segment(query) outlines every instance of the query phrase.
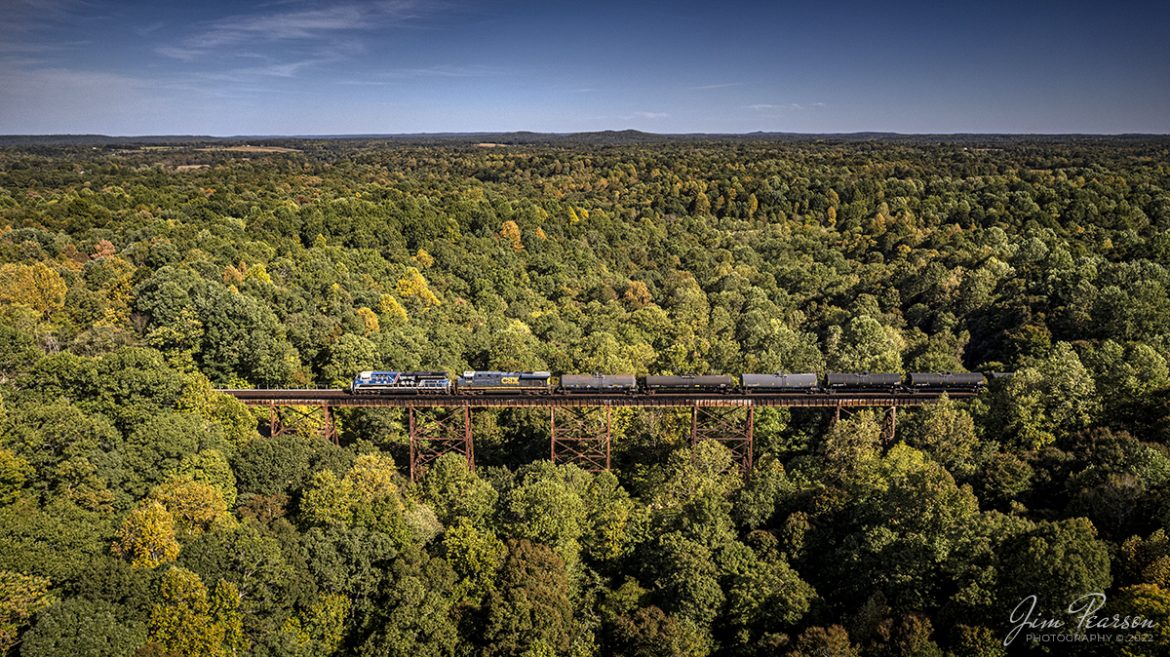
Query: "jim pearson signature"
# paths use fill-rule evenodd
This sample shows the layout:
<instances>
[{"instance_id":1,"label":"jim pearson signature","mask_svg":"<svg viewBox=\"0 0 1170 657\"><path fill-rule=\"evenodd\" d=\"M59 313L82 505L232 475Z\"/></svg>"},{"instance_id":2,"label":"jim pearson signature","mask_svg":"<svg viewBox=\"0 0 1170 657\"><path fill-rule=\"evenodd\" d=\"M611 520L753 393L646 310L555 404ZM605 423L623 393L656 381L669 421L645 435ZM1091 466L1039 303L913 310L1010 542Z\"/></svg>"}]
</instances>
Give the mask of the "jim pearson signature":
<instances>
[{"instance_id":1,"label":"jim pearson signature","mask_svg":"<svg viewBox=\"0 0 1170 657\"><path fill-rule=\"evenodd\" d=\"M1157 627L1157 622L1140 615L1124 616L1118 614L1102 616L1095 614L1106 604L1106 594L1099 592L1091 592L1074 599L1067 608L1067 613L1073 618L1046 617L1037 612L1038 596L1030 595L1024 598L1013 610L1009 619L1013 627L1002 642L1005 647L1010 645L1024 631L1064 630L1063 634L1082 635L1091 631L1106 630L1149 630ZM1070 620L1076 623L1070 626Z\"/></svg>"}]
</instances>

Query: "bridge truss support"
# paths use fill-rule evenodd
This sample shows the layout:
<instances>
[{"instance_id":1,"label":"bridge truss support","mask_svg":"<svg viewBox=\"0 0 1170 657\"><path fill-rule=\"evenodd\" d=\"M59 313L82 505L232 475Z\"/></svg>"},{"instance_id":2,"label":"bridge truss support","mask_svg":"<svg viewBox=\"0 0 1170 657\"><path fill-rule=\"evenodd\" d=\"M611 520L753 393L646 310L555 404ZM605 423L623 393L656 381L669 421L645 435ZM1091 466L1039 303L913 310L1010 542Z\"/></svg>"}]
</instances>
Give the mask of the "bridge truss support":
<instances>
[{"instance_id":1,"label":"bridge truss support","mask_svg":"<svg viewBox=\"0 0 1170 657\"><path fill-rule=\"evenodd\" d=\"M612 407L607 405L602 407L550 407L550 458L553 463L573 463L588 471L597 472L610 469L610 457L612 414Z\"/></svg>"},{"instance_id":2,"label":"bridge truss support","mask_svg":"<svg viewBox=\"0 0 1170 657\"><path fill-rule=\"evenodd\" d=\"M691 420L691 447L704 440L713 440L721 443L730 449L735 459L745 472L751 470L753 463L753 439L755 408L751 406L745 408L736 406L727 407L695 405L692 409Z\"/></svg>"},{"instance_id":3,"label":"bridge truss support","mask_svg":"<svg viewBox=\"0 0 1170 657\"><path fill-rule=\"evenodd\" d=\"M272 437L279 437L291 431L297 432L307 425L313 426L313 432L334 443L339 444L339 435L332 407L328 405L314 406L279 406L275 404L269 404L268 435ZM280 409L284 410L283 417Z\"/></svg>"},{"instance_id":4,"label":"bridge truss support","mask_svg":"<svg viewBox=\"0 0 1170 657\"><path fill-rule=\"evenodd\" d=\"M273 438L281 436L285 433L285 426L280 417L277 404L269 404L268 436Z\"/></svg>"},{"instance_id":5,"label":"bridge truss support","mask_svg":"<svg viewBox=\"0 0 1170 657\"><path fill-rule=\"evenodd\" d=\"M447 453L454 452L463 455L470 470L475 468L470 405L465 405L453 408L417 409L413 406L408 408L408 429L410 444L410 476L412 481L416 481L430 463Z\"/></svg>"},{"instance_id":6,"label":"bridge truss support","mask_svg":"<svg viewBox=\"0 0 1170 657\"><path fill-rule=\"evenodd\" d=\"M892 444L896 436L897 416L897 406L892 406L887 408L883 414L882 425L882 440L884 444Z\"/></svg>"},{"instance_id":7,"label":"bridge truss support","mask_svg":"<svg viewBox=\"0 0 1170 657\"><path fill-rule=\"evenodd\" d=\"M846 417L851 413L863 410L875 410L880 414L879 419L881 426L881 440L883 445L888 445L892 443L896 437L897 417L897 406L882 407L877 409L849 408L838 404L835 408L833 423L841 422L842 417Z\"/></svg>"}]
</instances>

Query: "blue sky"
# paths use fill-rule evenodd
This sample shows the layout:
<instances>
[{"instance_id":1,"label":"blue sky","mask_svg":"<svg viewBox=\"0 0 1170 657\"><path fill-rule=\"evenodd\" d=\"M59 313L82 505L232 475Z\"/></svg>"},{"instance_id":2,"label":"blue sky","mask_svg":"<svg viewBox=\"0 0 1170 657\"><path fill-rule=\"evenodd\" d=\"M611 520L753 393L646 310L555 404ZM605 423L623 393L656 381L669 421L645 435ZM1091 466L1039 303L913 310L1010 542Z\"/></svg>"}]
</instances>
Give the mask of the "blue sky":
<instances>
[{"instance_id":1,"label":"blue sky","mask_svg":"<svg viewBox=\"0 0 1170 657\"><path fill-rule=\"evenodd\" d=\"M1109 2L831 2L626 2L469 0L185 0L0 0L0 134L97 133L116 135L177 134L231 135L389 133L522 130L567 132L630 128L660 133L781 131L794 132L894 131L912 133L995 132L1170 133L1170 2Z\"/></svg>"}]
</instances>

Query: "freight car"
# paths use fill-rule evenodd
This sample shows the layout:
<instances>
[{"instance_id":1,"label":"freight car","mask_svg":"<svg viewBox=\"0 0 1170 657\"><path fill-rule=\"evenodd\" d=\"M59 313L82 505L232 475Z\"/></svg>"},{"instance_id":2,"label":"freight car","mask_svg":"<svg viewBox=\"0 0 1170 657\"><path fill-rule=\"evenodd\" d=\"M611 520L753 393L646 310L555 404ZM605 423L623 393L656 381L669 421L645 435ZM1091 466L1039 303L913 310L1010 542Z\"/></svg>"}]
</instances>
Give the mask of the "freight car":
<instances>
[{"instance_id":1,"label":"freight car","mask_svg":"<svg viewBox=\"0 0 1170 657\"><path fill-rule=\"evenodd\" d=\"M757 393L812 393L817 392L819 388L817 373L800 373L790 374L778 373L776 374L743 374L741 378L743 391L748 394Z\"/></svg>"},{"instance_id":2,"label":"freight car","mask_svg":"<svg viewBox=\"0 0 1170 657\"><path fill-rule=\"evenodd\" d=\"M451 392L451 383L446 372L404 372L382 371L364 371L357 374L351 383L349 392L356 395L361 394L445 394Z\"/></svg>"},{"instance_id":3,"label":"freight car","mask_svg":"<svg viewBox=\"0 0 1170 657\"><path fill-rule=\"evenodd\" d=\"M987 384L984 375L977 373L951 372L937 372L933 373L913 373L909 374L911 392L977 392Z\"/></svg>"},{"instance_id":4,"label":"freight car","mask_svg":"<svg viewBox=\"0 0 1170 657\"><path fill-rule=\"evenodd\" d=\"M563 374L560 378L559 391L564 393L581 394L595 394L611 392L632 393L637 391L637 381L634 375L619 374L615 375L595 373L586 375L576 374Z\"/></svg>"},{"instance_id":5,"label":"freight car","mask_svg":"<svg viewBox=\"0 0 1170 657\"><path fill-rule=\"evenodd\" d=\"M724 393L733 391L736 386L735 380L730 376L726 375L692 375L658 376L651 375L644 378L646 393L653 393L692 392L705 393Z\"/></svg>"},{"instance_id":6,"label":"freight car","mask_svg":"<svg viewBox=\"0 0 1170 657\"><path fill-rule=\"evenodd\" d=\"M845 373L831 372L826 375L826 388L831 392L893 392L898 390L902 383L902 375L897 373Z\"/></svg>"},{"instance_id":7,"label":"freight car","mask_svg":"<svg viewBox=\"0 0 1170 657\"><path fill-rule=\"evenodd\" d=\"M458 392L471 394L520 392L527 393L551 393L555 388L555 382L550 372L511 372L489 371L465 371L458 378L456 382Z\"/></svg>"}]
</instances>

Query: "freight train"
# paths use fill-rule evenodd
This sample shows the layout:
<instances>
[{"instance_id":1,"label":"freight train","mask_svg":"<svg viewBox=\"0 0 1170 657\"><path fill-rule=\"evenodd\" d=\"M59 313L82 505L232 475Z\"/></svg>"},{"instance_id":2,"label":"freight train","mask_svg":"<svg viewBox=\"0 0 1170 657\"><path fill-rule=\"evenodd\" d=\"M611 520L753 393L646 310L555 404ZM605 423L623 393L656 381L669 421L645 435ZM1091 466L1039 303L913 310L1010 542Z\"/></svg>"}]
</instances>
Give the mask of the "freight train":
<instances>
[{"instance_id":1,"label":"freight train","mask_svg":"<svg viewBox=\"0 0 1170 657\"><path fill-rule=\"evenodd\" d=\"M413 372L363 371L355 377L348 390L355 395L404 395L449 394L472 395L499 394L668 394L852 394L977 393L985 387L987 380L983 374L962 372L910 373L907 378L898 373L849 373L829 372L822 379L815 373L743 374L737 377L726 375L652 375L639 378L628 374L563 374L558 377L547 371L533 372L467 371L452 379L446 372ZM998 373L991 378L1006 376Z\"/></svg>"}]
</instances>

